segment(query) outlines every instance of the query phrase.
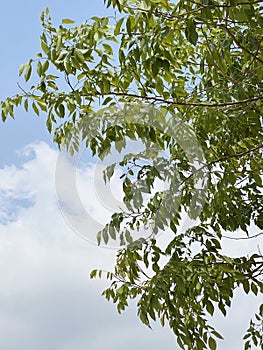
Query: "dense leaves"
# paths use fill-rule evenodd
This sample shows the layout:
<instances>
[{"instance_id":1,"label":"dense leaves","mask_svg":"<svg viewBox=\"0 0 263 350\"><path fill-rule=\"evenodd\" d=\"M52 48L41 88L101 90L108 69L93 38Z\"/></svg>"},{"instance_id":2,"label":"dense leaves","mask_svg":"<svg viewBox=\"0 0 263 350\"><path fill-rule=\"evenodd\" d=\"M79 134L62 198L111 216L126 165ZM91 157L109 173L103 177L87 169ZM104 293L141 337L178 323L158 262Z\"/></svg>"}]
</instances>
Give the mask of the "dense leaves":
<instances>
[{"instance_id":1,"label":"dense leaves","mask_svg":"<svg viewBox=\"0 0 263 350\"><path fill-rule=\"evenodd\" d=\"M98 241L118 240L123 247L118 252L115 271L106 275L113 283L104 293L106 298L116 303L119 312L125 309L130 298L138 298L138 314L143 323L150 326L150 320L159 319L163 325L167 322L176 335L178 344L183 349L216 349L216 339L222 337L207 320L207 314L213 315L216 308L226 315L237 287L257 295L262 293L263 259L260 250L249 256L241 251L238 257L226 256L221 248L223 236L236 237L236 232L243 233L246 239L261 234L263 226L262 171L263 127L263 7L261 1L231 0L203 0L174 2L166 0L106 0L106 6L114 9L114 16L102 18L95 17L75 28L73 20L64 19L58 29L53 26L47 9L41 16L43 28L41 39L42 52L21 67L19 72L26 82L33 80L35 85L29 88L22 86L19 94L0 103L3 122L9 116L14 117L14 108L22 104L27 111L31 106L35 114L45 113L47 129L54 132L54 141L60 146L66 146L71 153L77 152L81 138L94 155L104 159L114 146L120 153L130 140L140 140L144 147L143 151L126 154L121 161L105 169L105 181L109 181L118 167L122 173L125 210L114 213L111 220L98 235ZM245 350L255 345L263 350L262 307L251 322L244 339ZM196 220L195 224L183 233L180 229L181 218L186 215ZM173 236L165 248L160 245L157 233L172 232ZM150 230L149 239L132 240L135 230ZM169 186L160 190L156 186L157 180ZM90 277L101 276L101 271L94 270Z\"/></svg>"}]
</instances>

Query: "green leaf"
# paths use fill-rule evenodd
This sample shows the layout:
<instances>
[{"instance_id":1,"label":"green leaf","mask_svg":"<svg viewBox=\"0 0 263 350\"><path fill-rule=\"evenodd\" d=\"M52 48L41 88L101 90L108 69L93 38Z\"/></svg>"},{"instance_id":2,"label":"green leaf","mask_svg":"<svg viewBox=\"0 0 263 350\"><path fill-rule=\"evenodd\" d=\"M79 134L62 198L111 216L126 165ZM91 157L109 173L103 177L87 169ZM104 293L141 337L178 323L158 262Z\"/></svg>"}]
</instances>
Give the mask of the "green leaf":
<instances>
[{"instance_id":1,"label":"green leaf","mask_svg":"<svg viewBox=\"0 0 263 350\"><path fill-rule=\"evenodd\" d=\"M116 240L116 232L115 228L111 225L109 227L109 234L112 239Z\"/></svg>"},{"instance_id":2,"label":"green leaf","mask_svg":"<svg viewBox=\"0 0 263 350\"><path fill-rule=\"evenodd\" d=\"M43 74L48 70L49 66L49 61L48 60L44 61L44 62L42 66L42 74Z\"/></svg>"},{"instance_id":3,"label":"green leaf","mask_svg":"<svg viewBox=\"0 0 263 350\"><path fill-rule=\"evenodd\" d=\"M103 239L105 244L107 244L109 240L109 237L107 229L105 229L107 228L103 229L102 234Z\"/></svg>"},{"instance_id":4,"label":"green leaf","mask_svg":"<svg viewBox=\"0 0 263 350\"><path fill-rule=\"evenodd\" d=\"M187 23L186 29L185 31L186 37L191 44L196 45L198 38L198 34L196 30L195 24L194 24L193 20L188 20Z\"/></svg>"},{"instance_id":5,"label":"green leaf","mask_svg":"<svg viewBox=\"0 0 263 350\"><path fill-rule=\"evenodd\" d=\"M114 31L114 35L117 36L120 32L122 24L123 24L124 18L121 18L117 23L115 28Z\"/></svg>"},{"instance_id":6,"label":"green leaf","mask_svg":"<svg viewBox=\"0 0 263 350\"><path fill-rule=\"evenodd\" d=\"M223 315L226 316L226 311L225 307L222 302L219 302L218 306Z\"/></svg>"},{"instance_id":7,"label":"green leaf","mask_svg":"<svg viewBox=\"0 0 263 350\"><path fill-rule=\"evenodd\" d=\"M39 76L40 78L42 75L42 65L40 61L39 61L37 65L37 73Z\"/></svg>"},{"instance_id":8,"label":"green leaf","mask_svg":"<svg viewBox=\"0 0 263 350\"><path fill-rule=\"evenodd\" d=\"M103 105L106 105L113 100L113 98L108 96L108 98L107 96L103 102Z\"/></svg>"},{"instance_id":9,"label":"green leaf","mask_svg":"<svg viewBox=\"0 0 263 350\"><path fill-rule=\"evenodd\" d=\"M101 231L97 233L97 242L99 246L101 242Z\"/></svg>"},{"instance_id":10,"label":"green leaf","mask_svg":"<svg viewBox=\"0 0 263 350\"><path fill-rule=\"evenodd\" d=\"M28 111L28 99L25 99L24 101L24 105L25 111Z\"/></svg>"},{"instance_id":11,"label":"green leaf","mask_svg":"<svg viewBox=\"0 0 263 350\"><path fill-rule=\"evenodd\" d=\"M68 19L62 19L62 23L65 24L73 24L76 22L74 20Z\"/></svg>"},{"instance_id":12,"label":"green leaf","mask_svg":"<svg viewBox=\"0 0 263 350\"><path fill-rule=\"evenodd\" d=\"M45 54L49 55L50 51L49 47L45 41L41 40L41 47L44 53L47 53Z\"/></svg>"},{"instance_id":13,"label":"green leaf","mask_svg":"<svg viewBox=\"0 0 263 350\"><path fill-rule=\"evenodd\" d=\"M246 294L248 294L250 289L249 282L247 279L245 279L242 281L243 287L243 288Z\"/></svg>"},{"instance_id":14,"label":"green leaf","mask_svg":"<svg viewBox=\"0 0 263 350\"><path fill-rule=\"evenodd\" d=\"M32 104L32 107L35 113L39 116L39 110L36 105L34 101Z\"/></svg>"},{"instance_id":15,"label":"green leaf","mask_svg":"<svg viewBox=\"0 0 263 350\"><path fill-rule=\"evenodd\" d=\"M44 101L39 101L41 100L37 101L37 105L39 106L42 111L46 112L47 110L47 109L46 105Z\"/></svg>"},{"instance_id":16,"label":"green leaf","mask_svg":"<svg viewBox=\"0 0 263 350\"><path fill-rule=\"evenodd\" d=\"M206 299L205 306L206 304L206 308L210 315L213 315L214 311L214 307L211 301L207 300Z\"/></svg>"},{"instance_id":17,"label":"green leaf","mask_svg":"<svg viewBox=\"0 0 263 350\"><path fill-rule=\"evenodd\" d=\"M125 232L125 238L127 242L128 243L132 243L133 241L132 236L131 236L129 231L127 229Z\"/></svg>"},{"instance_id":18,"label":"green leaf","mask_svg":"<svg viewBox=\"0 0 263 350\"><path fill-rule=\"evenodd\" d=\"M216 350L217 346L216 342L214 338L210 337L208 341L209 346L211 350Z\"/></svg>"},{"instance_id":19,"label":"green leaf","mask_svg":"<svg viewBox=\"0 0 263 350\"><path fill-rule=\"evenodd\" d=\"M157 62L155 61L152 66L152 69L153 77L156 77L159 71L159 66Z\"/></svg>"},{"instance_id":20,"label":"green leaf","mask_svg":"<svg viewBox=\"0 0 263 350\"><path fill-rule=\"evenodd\" d=\"M216 331L217 330L212 330L212 332L211 333L216 336L216 337L220 339L224 339L221 334Z\"/></svg>"},{"instance_id":21,"label":"green leaf","mask_svg":"<svg viewBox=\"0 0 263 350\"><path fill-rule=\"evenodd\" d=\"M132 26L131 21L131 17L128 17L126 21L126 29L128 34L131 35L132 33L132 29L131 28Z\"/></svg>"},{"instance_id":22,"label":"green leaf","mask_svg":"<svg viewBox=\"0 0 263 350\"><path fill-rule=\"evenodd\" d=\"M85 58L81 51L77 49L74 50L74 55L80 64L83 64L85 62Z\"/></svg>"},{"instance_id":23,"label":"green leaf","mask_svg":"<svg viewBox=\"0 0 263 350\"><path fill-rule=\"evenodd\" d=\"M52 122L50 117L48 117L46 121L46 126L49 133L51 133L52 129Z\"/></svg>"},{"instance_id":24,"label":"green leaf","mask_svg":"<svg viewBox=\"0 0 263 350\"><path fill-rule=\"evenodd\" d=\"M23 64L21 66L20 64L19 72L19 76L21 76L26 66L27 65Z\"/></svg>"},{"instance_id":25,"label":"green leaf","mask_svg":"<svg viewBox=\"0 0 263 350\"><path fill-rule=\"evenodd\" d=\"M26 82L27 81L30 79L32 72L32 68L31 63L30 63L26 65L26 68L24 76Z\"/></svg>"},{"instance_id":26,"label":"green leaf","mask_svg":"<svg viewBox=\"0 0 263 350\"><path fill-rule=\"evenodd\" d=\"M113 53L112 47L110 45L103 43L105 44L102 44L104 49L107 54L112 55Z\"/></svg>"},{"instance_id":27,"label":"green leaf","mask_svg":"<svg viewBox=\"0 0 263 350\"><path fill-rule=\"evenodd\" d=\"M256 295L258 294L258 289L257 285L253 282L251 284L251 288L252 292Z\"/></svg>"},{"instance_id":28,"label":"green leaf","mask_svg":"<svg viewBox=\"0 0 263 350\"><path fill-rule=\"evenodd\" d=\"M97 274L97 270L95 269L96 270L92 270L90 273L90 277L91 279L95 278Z\"/></svg>"}]
</instances>

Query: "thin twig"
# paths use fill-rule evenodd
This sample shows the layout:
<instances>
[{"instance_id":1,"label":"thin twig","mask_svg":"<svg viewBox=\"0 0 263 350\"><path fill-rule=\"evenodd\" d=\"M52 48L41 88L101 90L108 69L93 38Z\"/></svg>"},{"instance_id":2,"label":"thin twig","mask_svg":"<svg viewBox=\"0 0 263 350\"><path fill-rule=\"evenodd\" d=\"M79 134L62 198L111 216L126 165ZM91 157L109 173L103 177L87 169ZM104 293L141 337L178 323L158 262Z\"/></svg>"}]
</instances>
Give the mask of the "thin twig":
<instances>
[{"instance_id":1,"label":"thin twig","mask_svg":"<svg viewBox=\"0 0 263 350\"><path fill-rule=\"evenodd\" d=\"M253 236L243 237L237 238L239 237L231 237L223 235L221 236L224 238L230 239L233 240L246 240L255 238L263 234L263 232L261 232Z\"/></svg>"},{"instance_id":2,"label":"thin twig","mask_svg":"<svg viewBox=\"0 0 263 350\"><path fill-rule=\"evenodd\" d=\"M254 59L262 64L263 64L263 60L262 60L255 55L257 54L255 54L247 49L248 48L245 48L235 36L230 30L228 27L223 26L223 27L239 48L240 48L254 58Z\"/></svg>"},{"instance_id":3,"label":"thin twig","mask_svg":"<svg viewBox=\"0 0 263 350\"><path fill-rule=\"evenodd\" d=\"M261 145L258 145L253 148L243 152L226 156L225 156L209 162L205 164L197 170L198 172L203 170L203 169L215 164L218 163L234 158L238 158L248 154L260 149L263 148L263 144L259 144ZM180 186L184 184L187 181L194 176L195 173L193 171L190 175L181 182Z\"/></svg>"}]
</instances>

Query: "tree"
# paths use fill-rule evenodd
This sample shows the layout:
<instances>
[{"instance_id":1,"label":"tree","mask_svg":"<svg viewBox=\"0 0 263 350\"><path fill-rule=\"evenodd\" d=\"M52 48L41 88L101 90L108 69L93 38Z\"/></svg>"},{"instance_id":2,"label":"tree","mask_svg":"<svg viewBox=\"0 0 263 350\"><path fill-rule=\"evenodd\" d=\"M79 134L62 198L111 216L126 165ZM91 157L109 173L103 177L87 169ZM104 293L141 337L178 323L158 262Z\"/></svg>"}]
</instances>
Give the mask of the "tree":
<instances>
[{"instance_id":1,"label":"tree","mask_svg":"<svg viewBox=\"0 0 263 350\"><path fill-rule=\"evenodd\" d=\"M208 322L207 314L213 315L216 307L225 315L237 288L243 288L245 292L257 295L263 292L263 257L260 250L249 256L242 255L235 257L225 255L221 247L224 236L239 239L250 239L261 234L263 227L262 174L263 122L263 7L261 1L235 0L181 0L174 2L167 0L105 0L106 6L115 10L114 15L103 18L96 17L76 27L72 20L64 19L58 29L53 26L48 9L42 13L41 53L21 66L19 74L28 82L34 69L38 81L31 87L20 87L20 93L1 102L2 120L14 116L14 108L22 104L27 112L30 107L38 116L41 110L47 115L46 124L59 147L65 146L72 154L78 150L80 138L93 153L103 159L115 146L121 153L128 140L140 140L145 147L145 151L126 154L121 161L105 169L105 181L110 180L117 167L122 171L125 210L114 213L111 220L98 235L98 242L116 238L123 245L117 254L115 270L105 276L112 280L110 287L102 293L116 304L119 312L125 309L130 299L138 298L138 314L143 323L150 326L150 319L159 319L162 325L167 321L177 338L178 345L183 349L216 349L216 338L223 338ZM244 349L251 349L253 344L263 350L263 304L244 336ZM165 248L161 247L157 234L173 231L173 237ZM179 231L183 214L195 220L195 224L184 232ZM151 233L149 239L132 240L132 231L148 229ZM156 190L156 179L168 183L168 189ZM101 276L102 272L94 270L90 277Z\"/></svg>"}]
</instances>

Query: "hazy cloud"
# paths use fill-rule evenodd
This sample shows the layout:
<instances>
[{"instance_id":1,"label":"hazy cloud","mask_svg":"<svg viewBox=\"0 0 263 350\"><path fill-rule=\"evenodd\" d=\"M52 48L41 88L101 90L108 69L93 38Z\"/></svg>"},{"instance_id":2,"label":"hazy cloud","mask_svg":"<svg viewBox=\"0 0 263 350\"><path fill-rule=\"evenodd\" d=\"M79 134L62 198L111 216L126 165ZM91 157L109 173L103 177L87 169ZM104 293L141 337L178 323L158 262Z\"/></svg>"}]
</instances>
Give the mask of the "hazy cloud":
<instances>
[{"instance_id":1,"label":"hazy cloud","mask_svg":"<svg viewBox=\"0 0 263 350\"><path fill-rule=\"evenodd\" d=\"M99 295L107 283L103 281L89 280L89 272L94 268L111 269L114 263L115 251L111 249L99 248L80 239L66 224L57 205L54 176L57 152L44 143L29 145L23 155L25 159L21 167L9 166L0 169L0 199L1 203L0 220L0 348L7 350L39 350L54 349L59 350L110 349L144 349L175 348L174 337L169 330L158 327L153 331L148 329L138 320L134 306L121 316L117 314L116 307ZM85 183L80 178L80 186L91 186L91 175ZM94 211L98 210L95 200L89 196ZM15 215L9 217L9 212L15 211Z\"/></svg>"},{"instance_id":2,"label":"hazy cloud","mask_svg":"<svg viewBox=\"0 0 263 350\"><path fill-rule=\"evenodd\" d=\"M0 274L0 348L7 350L44 350L48 349L65 350L135 349L177 349L172 332L155 325L153 332L141 324L136 315L136 308L134 304L122 315L118 315L115 307L99 295L108 282L89 280L89 273L93 268L112 269L116 251L112 249L100 248L81 239L70 229L64 220L58 207L55 186L55 168L58 152L42 142L28 146L20 155L25 159L20 167L6 166L0 170ZM242 348L242 337L248 325L248 319L254 315L258 302L256 298L244 296L243 292L238 292L228 317L224 318L218 313L214 323L227 339L219 345L219 349L230 350ZM94 172L96 164L85 164L78 173L76 186L85 210L99 222L107 219L107 210L94 189ZM241 250L244 254L255 251L259 240L237 242L226 240L224 244L225 252L236 256ZM117 180L108 195L120 196L119 185ZM70 204L71 194L70 190L65 195L65 201ZM66 164L65 173L70 170L71 164ZM66 181L66 175L60 181ZM165 236L161 236L161 240L165 241Z\"/></svg>"}]
</instances>

